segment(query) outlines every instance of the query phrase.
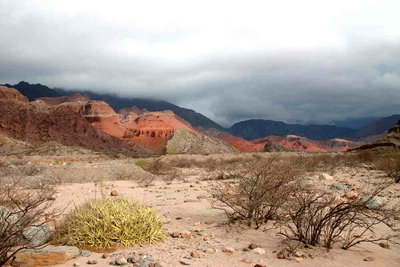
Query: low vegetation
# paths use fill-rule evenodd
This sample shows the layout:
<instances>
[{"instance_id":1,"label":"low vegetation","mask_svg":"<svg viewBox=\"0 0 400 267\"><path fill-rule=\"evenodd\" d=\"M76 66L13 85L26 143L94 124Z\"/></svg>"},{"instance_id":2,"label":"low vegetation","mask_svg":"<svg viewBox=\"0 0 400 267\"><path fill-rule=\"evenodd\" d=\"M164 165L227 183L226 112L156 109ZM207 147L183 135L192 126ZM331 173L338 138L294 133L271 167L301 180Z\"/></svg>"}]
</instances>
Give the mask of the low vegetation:
<instances>
[{"instance_id":1,"label":"low vegetation","mask_svg":"<svg viewBox=\"0 0 400 267\"><path fill-rule=\"evenodd\" d=\"M400 183L400 155L394 154L396 155L386 155L378 160L376 163L376 167L386 173L387 176L393 179L396 183Z\"/></svg>"},{"instance_id":2,"label":"low vegetation","mask_svg":"<svg viewBox=\"0 0 400 267\"><path fill-rule=\"evenodd\" d=\"M247 166L237 172L233 181L225 181L217 183L213 190L213 194L216 201L214 207L224 210L230 221L240 221L245 223L249 226L253 225L257 228L266 223L277 216L277 212L286 201L292 192L299 186L297 182L300 174L295 168L286 168L285 162L275 155L273 157L247 164Z\"/></svg>"},{"instance_id":3,"label":"low vegetation","mask_svg":"<svg viewBox=\"0 0 400 267\"><path fill-rule=\"evenodd\" d=\"M284 206L282 213L282 226L281 234L290 239L296 240L308 245L316 246L320 245L328 249L332 248L334 244L339 243L342 249L347 249L361 243L369 242L374 243L385 240L389 241L395 236L381 235L377 235L375 232L377 225L382 224L395 231L394 224L394 218L399 211L393 208L389 208L385 203L378 203L377 195L384 188L380 188L369 194L363 194L353 198L349 198L344 195L340 197L332 195L332 193L317 193L303 190L293 194Z\"/></svg>"},{"instance_id":4,"label":"low vegetation","mask_svg":"<svg viewBox=\"0 0 400 267\"><path fill-rule=\"evenodd\" d=\"M53 221L58 215L52 208L52 203L48 199L53 195L54 191L52 187L46 187L39 190L22 191L23 185L20 180L14 180L2 184L0 188L0 266L4 265L20 251L29 248L35 248L44 245L33 241L39 233L39 229L48 223ZM29 230L29 235L25 234Z\"/></svg>"},{"instance_id":5,"label":"low vegetation","mask_svg":"<svg viewBox=\"0 0 400 267\"><path fill-rule=\"evenodd\" d=\"M128 247L136 244L151 243L162 240L165 236L162 219L150 208L132 200L114 199L101 199L87 203L68 214L60 226L57 230L56 239L56 243L60 244L71 245L82 247L91 247L95 249L109 249L119 247Z\"/></svg>"}]
</instances>

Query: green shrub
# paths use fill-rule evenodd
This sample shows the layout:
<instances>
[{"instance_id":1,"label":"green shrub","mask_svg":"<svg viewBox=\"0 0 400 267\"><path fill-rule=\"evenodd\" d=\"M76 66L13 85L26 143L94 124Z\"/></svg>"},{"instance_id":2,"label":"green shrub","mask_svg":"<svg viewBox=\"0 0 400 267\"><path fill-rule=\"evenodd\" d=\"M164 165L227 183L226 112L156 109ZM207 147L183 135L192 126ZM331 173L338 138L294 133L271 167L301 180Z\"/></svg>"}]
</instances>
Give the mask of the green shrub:
<instances>
[{"instance_id":1,"label":"green shrub","mask_svg":"<svg viewBox=\"0 0 400 267\"><path fill-rule=\"evenodd\" d=\"M147 160L143 159L138 159L140 160L135 161L136 166L143 168L141 169L146 169L149 163Z\"/></svg>"},{"instance_id":2,"label":"green shrub","mask_svg":"<svg viewBox=\"0 0 400 267\"><path fill-rule=\"evenodd\" d=\"M118 247L128 247L136 244L151 243L162 240L165 235L163 227L163 221L152 209L132 200L112 199L102 199L89 202L82 206L77 208L65 218L63 222L57 230L56 237L56 243L67 245L105 249L110 249Z\"/></svg>"}]
</instances>

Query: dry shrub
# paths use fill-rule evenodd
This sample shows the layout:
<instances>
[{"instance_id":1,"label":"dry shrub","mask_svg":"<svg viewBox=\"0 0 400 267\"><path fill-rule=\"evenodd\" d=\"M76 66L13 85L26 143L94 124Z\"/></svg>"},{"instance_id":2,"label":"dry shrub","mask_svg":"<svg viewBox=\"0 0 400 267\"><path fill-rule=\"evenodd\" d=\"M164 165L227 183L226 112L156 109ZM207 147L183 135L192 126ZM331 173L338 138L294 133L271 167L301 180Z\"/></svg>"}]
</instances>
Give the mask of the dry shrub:
<instances>
[{"instance_id":1,"label":"dry shrub","mask_svg":"<svg viewBox=\"0 0 400 267\"><path fill-rule=\"evenodd\" d=\"M168 185L172 184L174 180L176 180L179 175L178 172L178 170L171 170L170 172L161 176L162 180Z\"/></svg>"},{"instance_id":2,"label":"dry shrub","mask_svg":"<svg viewBox=\"0 0 400 267\"><path fill-rule=\"evenodd\" d=\"M393 179L396 183L400 183L400 155L395 154L397 155L387 155L383 157L376 161L375 165L377 169L381 170L386 173L387 176Z\"/></svg>"},{"instance_id":3,"label":"dry shrub","mask_svg":"<svg viewBox=\"0 0 400 267\"><path fill-rule=\"evenodd\" d=\"M147 187L151 185L152 185L156 178L156 176L155 175L147 174L141 174L135 178L135 180L141 188L142 187Z\"/></svg>"},{"instance_id":4,"label":"dry shrub","mask_svg":"<svg viewBox=\"0 0 400 267\"><path fill-rule=\"evenodd\" d=\"M228 217L230 222L237 221L243 222L250 226L254 224L257 229L263 224L276 217L278 211L285 202L293 190L298 186L297 182L301 172L287 165L278 156L273 156L264 160L249 163L243 168L239 170L233 183L228 181L222 182L217 182L212 191L215 200L214 207L220 209L224 210Z\"/></svg>"},{"instance_id":5,"label":"dry shrub","mask_svg":"<svg viewBox=\"0 0 400 267\"><path fill-rule=\"evenodd\" d=\"M282 225L281 234L293 240L297 240L306 244L315 246L320 245L328 249L332 248L333 244L340 243L341 248L346 249L358 244L366 242L370 242L375 243L384 240L390 240L395 236L377 235L375 232L377 224L383 224L394 230L394 218L399 211L393 208L389 208L387 204L381 203L377 200L377 196L386 186L379 185L373 192L361 194L358 198L348 198L344 195L340 197L334 196L330 193L317 193L303 190L295 192L288 202L283 207L283 216L286 220L281 221Z\"/></svg>"},{"instance_id":6,"label":"dry shrub","mask_svg":"<svg viewBox=\"0 0 400 267\"><path fill-rule=\"evenodd\" d=\"M137 173L134 169L127 167L119 167L121 168L116 168L114 171L114 180L135 180L138 174Z\"/></svg>"},{"instance_id":7,"label":"dry shrub","mask_svg":"<svg viewBox=\"0 0 400 267\"><path fill-rule=\"evenodd\" d=\"M34 176L38 175L43 172L44 169L43 168L39 166L31 165L32 166L27 166L20 168L21 173L27 176Z\"/></svg>"},{"instance_id":8,"label":"dry shrub","mask_svg":"<svg viewBox=\"0 0 400 267\"><path fill-rule=\"evenodd\" d=\"M0 266L5 265L9 260L13 258L15 254L22 250L30 248L34 248L44 245L31 243L37 235L41 233L37 230L27 237L24 232L33 227L37 229L54 220L59 215L53 210L51 210L51 202L47 200L54 194L53 188L49 187L45 187L40 190L27 191L22 189L20 181L15 180L7 184L2 184L0 188Z\"/></svg>"}]
</instances>

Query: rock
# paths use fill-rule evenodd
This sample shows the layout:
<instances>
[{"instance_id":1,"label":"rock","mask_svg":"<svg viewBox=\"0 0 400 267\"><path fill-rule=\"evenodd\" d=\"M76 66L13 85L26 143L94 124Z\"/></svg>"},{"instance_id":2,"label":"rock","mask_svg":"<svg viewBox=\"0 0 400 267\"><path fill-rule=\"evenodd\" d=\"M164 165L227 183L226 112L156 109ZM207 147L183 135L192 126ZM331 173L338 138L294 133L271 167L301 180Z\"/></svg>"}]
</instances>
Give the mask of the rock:
<instances>
[{"instance_id":1,"label":"rock","mask_svg":"<svg viewBox=\"0 0 400 267\"><path fill-rule=\"evenodd\" d=\"M62 264L66 262L79 256L80 252L79 248L72 246L50 246L40 249L30 249L24 250L16 254L12 262L12 266L37 267L48 266L53 265Z\"/></svg>"},{"instance_id":2,"label":"rock","mask_svg":"<svg viewBox=\"0 0 400 267\"><path fill-rule=\"evenodd\" d=\"M205 199L209 198L205 195L201 195L197 196L197 199Z\"/></svg>"},{"instance_id":3,"label":"rock","mask_svg":"<svg viewBox=\"0 0 400 267\"><path fill-rule=\"evenodd\" d=\"M388 249L390 249L390 245L388 243L380 242L379 245L380 246L383 248Z\"/></svg>"},{"instance_id":4,"label":"rock","mask_svg":"<svg viewBox=\"0 0 400 267\"><path fill-rule=\"evenodd\" d=\"M290 259L290 252L286 249L285 248L283 249L277 253L277 258L280 259Z\"/></svg>"},{"instance_id":5,"label":"rock","mask_svg":"<svg viewBox=\"0 0 400 267\"><path fill-rule=\"evenodd\" d=\"M128 262L126 258L124 257L118 257L120 258L116 259L115 263L118 265L124 265L128 264Z\"/></svg>"},{"instance_id":6,"label":"rock","mask_svg":"<svg viewBox=\"0 0 400 267\"><path fill-rule=\"evenodd\" d=\"M231 254L235 251L234 248L230 247L224 247L222 251L225 253L230 253Z\"/></svg>"},{"instance_id":7,"label":"rock","mask_svg":"<svg viewBox=\"0 0 400 267\"><path fill-rule=\"evenodd\" d=\"M188 199L183 201L185 202L183 203L192 203L201 202L201 200L195 199Z\"/></svg>"},{"instance_id":8,"label":"rock","mask_svg":"<svg viewBox=\"0 0 400 267\"><path fill-rule=\"evenodd\" d=\"M183 265L190 265L190 263L185 261L179 261L179 263L181 263Z\"/></svg>"},{"instance_id":9,"label":"rock","mask_svg":"<svg viewBox=\"0 0 400 267\"><path fill-rule=\"evenodd\" d=\"M256 248L250 251L253 251L251 252L261 255L263 255L267 252L265 250L259 247Z\"/></svg>"},{"instance_id":10,"label":"rock","mask_svg":"<svg viewBox=\"0 0 400 267\"><path fill-rule=\"evenodd\" d=\"M88 259L87 264L92 265L98 264L97 263L97 261L92 259L93 260L89 260Z\"/></svg>"},{"instance_id":11,"label":"rock","mask_svg":"<svg viewBox=\"0 0 400 267\"><path fill-rule=\"evenodd\" d=\"M368 262L376 260L372 257L367 257L363 259L363 260Z\"/></svg>"},{"instance_id":12,"label":"rock","mask_svg":"<svg viewBox=\"0 0 400 267\"><path fill-rule=\"evenodd\" d=\"M332 190L347 191L349 190L347 186L348 185L337 183L335 183L331 185L330 188Z\"/></svg>"},{"instance_id":13,"label":"rock","mask_svg":"<svg viewBox=\"0 0 400 267\"><path fill-rule=\"evenodd\" d=\"M112 190L110 194L112 196L118 196L118 191L116 190Z\"/></svg>"},{"instance_id":14,"label":"rock","mask_svg":"<svg viewBox=\"0 0 400 267\"><path fill-rule=\"evenodd\" d=\"M253 266L255 267L267 267L264 265L257 264L255 265Z\"/></svg>"},{"instance_id":15,"label":"rock","mask_svg":"<svg viewBox=\"0 0 400 267\"><path fill-rule=\"evenodd\" d=\"M346 196L347 198L351 200L355 200L359 198L359 194L358 193L354 191L351 191L347 193Z\"/></svg>"},{"instance_id":16,"label":"rock","mask_svg":"<svg viewBox=\"0 0 400 267\"><path fill-rule=\"evenodd\" d=\"M44 244L48 242L52 235L52 233L50 227L46 224L42 224L44 225L36 226L32 226L25 229L22 235L24 240L27 241L30 246L39 246Z\"/></svg>"},{"instance_id":17,"label":"rock","mask_svg":"<svg viewBox=\"0 0 400 267\"><path fill-rule=\"evenodd\" d=\"M330 175L326 173L323 173L319 175L319 179L322 180L334 180L333 176Z\"/></svg>"},{"instance_id":18,"label":"rock","mask_svg":"<svg viewBox=\"0 0 400 267\"><path fill-rule=\"evenodd\" d=\"M108 253L104 253L103 255L102 253L102 258L105 259L109 257L109 254Z\"/></svg>"},{"instance_id":19,"label":"rock","mask_svg":"<svg viewBox=\"0 0 400 267\"><path fill-rule=\"evenodd\" d=\"M204 224L209 225L213 224L215 222L213 221L207 221L205 222L204 223Z\"/></svg>"},{"instance_id":20,"label":"rock","mask_svg":"<svg viewBox=\"0 0 400 267\"><path fill-rule=\"evenodd\" d=\"M146 262L142 261L142 263L141 261L138 267L149 267L149 266Z\"/></svg>"},{"instance_id":21,"label":"rock","mask_svg":"<svg viewBox=\"0 0 400 267\"><path fill-rule=\"evenodd\" d=\"M211 248L208 248L202 251L208 254L214 254L215 252L215 250Z\"/></svg>"},{"instance_id":22,"label":"rock","mask_svg":"<svg viewBox=\"0 0 400 267\"><path fill-rule=\"evenodd\" d=\"M243 259L241 260L239 261L241 262L250 264L248 263L252 263L252 260L250 259Z\"/></svg>"},{"instance_id":23,"label":"rock","mask_svg":"<svg viewBox=\"0 0 400 267\"><path fill-rule=\"evenodd\" d=\"M191 232L189 231L182 231L180 234L182 238L187 238L191 236Z\"/></svg>"},{"instance_id":24,"label":"rock","mask_svg":"<svg viewBox=\"0 0 400 267\"><path fill-rule=\"evenodd\" d=\"M192 256L190 257L197 258L201 258L201 253L197 251L192 251L190 255Z\"/></svg>"},{"instance_id":25,"label":"rock","mask_svg":"<svg viewBox=\"0 0 400 267\"><path fill-rule=\"evenodd\" d=\"M91 251L87 250L81 250L81 256L85 257L89 257L91 255Z\"/></svg>"},{"instance_id":26,"label":"rock","mask_svg":"<svg viewBox=\"0 0 400 267\"><path fill-rule=\"evenodd\" d=\"M256 244L252 243L247 247L251 250L253 250L253 249L261 247L262 246L260 246Z\"/></svg>"},{"instance_id":27,"label":"rock","mask_svg":"<svg viewBox=\"0 0 400 267\"><path fill-rule=\"evenodd\" d=\"M381 199L379 197L373 196L367 196L363 198L362 201L366 202L366 206L371 209L380 207L383 204Z\"/></svg>"},{"instance_id":28,"label":"rock","mask_svg":"<svg viewBox=\"0 0 400 267\"><path fill-rule=\"evenodd\" d=\"M78 263L73 263L73 266L80 266L80 264Z\"/></svg>"}]
</instances>

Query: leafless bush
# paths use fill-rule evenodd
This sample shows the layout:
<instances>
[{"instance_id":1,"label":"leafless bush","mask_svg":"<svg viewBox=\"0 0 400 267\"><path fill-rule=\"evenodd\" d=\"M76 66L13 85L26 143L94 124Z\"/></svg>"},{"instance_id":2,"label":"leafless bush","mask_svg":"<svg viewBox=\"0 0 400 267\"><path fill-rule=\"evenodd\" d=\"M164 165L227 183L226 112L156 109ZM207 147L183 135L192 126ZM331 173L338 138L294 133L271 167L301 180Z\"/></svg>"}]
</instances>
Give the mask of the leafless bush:
<instances>
[{"instance_id":1,"label":"leafless bush","mask_svg":"<svg viewBox=\"0 0 400 267\"><path fill-rule=\"evenodd\" d=\"M33 241L39 233L39 230L33 231L31 229L38 229L56 218L57 215L54 210L51 210L51 203L47 200L53 195L53 189L48 187L41 190L29 191L21 191L21 184L16 180L9 184L2 184L0 190L0 266L5 265L17 253L22 250L30 248L35 248L43 245ZM25 233L30 229L30 235Z\"/></svg>"},{"instance_id":2,"label":"leafless bush","mask_svg":"<svg viewBox=\"0 0 400 267\"><path fill-rule=\"evenodd\" d=\"M396 183L400 183L400 155L389 155L387 156L381 157L375 164L378 169L383 171L386 173L388 177L393 178Z\"/></svg>"},{"instance_id":3,"label":"leafless bush","mask_svg":"<svg viewBox=\"0 0 400 267\"><path fill-rule=\"evenodd\" d=\"M132 170L128 168L116 168L114 171L114 179L117 180L131 180L136 176Z\"/></svg>"},{"instance_id":4,"label":"leafless bush","mask_svg":"<svg viewBox=\"0 0 400 267\"><path fill-rule=\"evenodd\" d=\"M384 203L379 203L377 196L384 188L384 186L379 186L370 194L363 194L356 198L336 197L329 193L316 193L302 190L294 193L290 200L284 206L283 215L287 220L282 221L283 226L281 230L281 234L291 239L300 241L306 244L315 246L320 245L329 249L336 243L340 243L340 245L343 249L347 249L361 243L368 242L375 243L384 240L389 240L394 236L381 236L376 234L375 229L378 224L383 224L394 230L393 218L399 211L389 207Z\"/></svg>"},{"instance_id":5,"label":"leafless bush","mask_svg":"<svg viewBox=\"0 0 400 267\"><path fill-rule=\"evenodd\" d=\"M161 158L157 158L149 161L147 165L146 165L144 169L149 172L155 175L160 175L168 171L168 166L165 165L161 160Z\"/></svg>"},{"instance_id":6,"label":"leafless bush","mask_svg":"<svg viewBox=\"0 0 400 267\"><path fill-rule=\"evenodd\" d=\"M151 174L141 174L135 178L135 180L141 188L142 187L147 187L151 185L152 185L156 178L156 176Z\"/></svg>"},{"instance_id":7,"label":"leafless bush","mask_svg":"<svg viewBox=\"0 0 400 267\"><path fill-rule=\"evenodd\" d=\"M245 223L249 226L254 224L257 229L263 224L274 218L277 214L277 212L286 201L291 193L298 185L296 181L301 173L301 171L288 166L277 156L273 156L265 160L249 163L242 169L238 173L233 183L228 181L216 183L212 191L215 200L214 207L220 209L224 210L231 222L238 220Z\"/></svg>"},{"instance_id":8,"label":"leafless bush","mask_svg":"<svg viewBox=\"0 0 400 267\"><path fill-rule=\"evenodd\" d=\"M21 168L20 169L21 173L28 176L35 176L43 172L43 168L42 168L38 166L32 165L30 166L25 166Z\"/></svg>"},{"instance_id":9,"label":"leafless bush","mask_svg":"<svg viewBox=\"0 0 400 267\"><path fill-rule=\"evenodd\" d=\"M176 180L179 175L179 174L178 170L171 170L170 172L161 176L162 180L168 185L172 184L174 180Z\"/></svg>"}]
</instances>

